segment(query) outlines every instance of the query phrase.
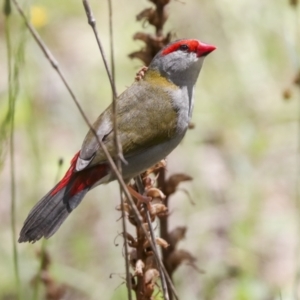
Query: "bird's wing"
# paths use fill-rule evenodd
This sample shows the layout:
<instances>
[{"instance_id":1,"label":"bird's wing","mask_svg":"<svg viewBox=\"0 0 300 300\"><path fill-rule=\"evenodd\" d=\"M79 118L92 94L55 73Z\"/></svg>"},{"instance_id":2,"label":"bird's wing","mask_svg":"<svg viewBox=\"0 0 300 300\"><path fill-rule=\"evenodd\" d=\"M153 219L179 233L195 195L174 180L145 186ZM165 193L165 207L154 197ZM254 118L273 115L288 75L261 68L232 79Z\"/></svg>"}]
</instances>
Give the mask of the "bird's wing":
<instances>
[{"instance_id":1,"label":"bird's wing","mask_svg":"<svg viewBox=\"0 0 300 300\"><path fill-rule=\"evenodd\" d=\"M136 82L117 98L117 123L119 140L125 158L145 150L162 142L172 138L176 134L177 116L176 110L172 107L171 95L162 88L151 85L144 81ZM77 163L76 168L77 171L99 164L107 162L107 159L96 138L93 132L90 129L83 143ZM113 118L112 106L110 105L99 117L93 126L99 139L103 141L112 157L116 157L116 151L114 143Z\"/></svg>"}]
</instances>

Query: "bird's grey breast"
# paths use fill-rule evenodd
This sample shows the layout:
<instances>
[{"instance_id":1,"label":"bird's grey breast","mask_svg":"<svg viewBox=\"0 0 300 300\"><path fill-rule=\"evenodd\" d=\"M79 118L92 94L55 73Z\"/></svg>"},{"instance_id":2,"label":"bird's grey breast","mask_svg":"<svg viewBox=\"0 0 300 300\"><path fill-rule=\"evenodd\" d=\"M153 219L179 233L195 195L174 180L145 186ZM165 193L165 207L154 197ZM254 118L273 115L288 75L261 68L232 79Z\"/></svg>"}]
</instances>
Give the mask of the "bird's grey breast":
<instances>
[{"instance_id":1,"label":"bird's grey breast","mask_svg":"<svg viewBox=\"0 0 300 300\"><path fill-rule=\"evenodd\" d=\"M192 114L194 104L193 93L193 87L189 88L188 86L184 86L180 88L180 89L172 91L172 96L174 109L176 110L178 116L177 123L177 131L178 133L182 133L186 131L188 127Z\"/></svg>"}]
</instances>

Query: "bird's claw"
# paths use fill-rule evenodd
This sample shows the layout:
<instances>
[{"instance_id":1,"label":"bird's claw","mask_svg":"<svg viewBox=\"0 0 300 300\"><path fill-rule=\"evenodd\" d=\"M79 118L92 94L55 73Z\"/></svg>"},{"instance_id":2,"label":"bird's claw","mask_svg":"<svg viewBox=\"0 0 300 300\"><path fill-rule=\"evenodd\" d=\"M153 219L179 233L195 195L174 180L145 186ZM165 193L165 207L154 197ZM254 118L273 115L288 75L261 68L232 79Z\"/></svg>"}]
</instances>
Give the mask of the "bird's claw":
<instances>
[{"instance_id":1,"label":"bird's claw","mask_svg":"<svg viewBox=\"0 0 300 300\"><path fill-rule=\"evenodd\" d=\"M118 156L122 163L123 161L124 165L128 165L128 163L126 159L124 158L123 153L119 153Z\"/></svg>"},{"instance_id":2,"label":"bird's claw","mask_svg":"<svg viewBox=\"0 0 300 300\"><path fill-rule=\"evenodd\" d=\"M135 80L138 81L139 81L143 79L145 75L145 73L148 69L148 67L144 66L136 73Z\"/></svg>"},{"instance_id":3,"label":"bird's claw","mask_svg":"<svg viewBox=\"0 0 300 300\"><path fill-rule=\"evenodd\" d=\"M127 185L128 190L131 195L132 196L137 199L137 202L136 206L138 207L142 204L146 204L147 207L150 212L151 208L151 202L152 198L147 196L142 195L133 189L132 187L128 186Z\"/></svg>"}]
</instances>

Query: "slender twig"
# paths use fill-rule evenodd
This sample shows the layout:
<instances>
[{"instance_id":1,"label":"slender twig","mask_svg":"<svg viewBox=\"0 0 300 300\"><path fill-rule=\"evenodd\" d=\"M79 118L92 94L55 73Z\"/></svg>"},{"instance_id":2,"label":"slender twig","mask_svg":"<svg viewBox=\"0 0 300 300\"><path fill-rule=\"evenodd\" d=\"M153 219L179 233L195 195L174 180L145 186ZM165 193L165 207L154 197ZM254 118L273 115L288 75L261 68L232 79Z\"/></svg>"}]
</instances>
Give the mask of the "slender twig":
<instances>
[{"instance_id":1,"label":"slender twig","mask_svg":"<svg viewBox=\"0 0 300 300\"><path fill-rule=\"evenodd\" d=\"M297 165L297 175L295 191L296 203L299 212L300 206L300 195L299 180L298 180L300 176L300 98L298 101L298 116L297 139L298 146ZM299 256L300 250L300 241L299 237L297 243L296 248L297 266L293 291L295 300L299 300L300 299L298 293L300 278L300 260ZM296 5L294 10L295 14L295 48L300 47L299 32L300 34L299 23L299 18L300 4ZM300 73L300 63L298 60L298 70L296 70L297 74ZM297 224L299 229L300 227L300 219L298 216ZM297 51L297 49L294 50Z\"/></svg>"},{"instance_id":2,"label":"slender twig","mask_svg":"<svg viewBox=\"0 0 300 300\"><path fill-rule=\"evenodd\" d=\"M112 0L108 0L109 18L109 27L110 45L110 52L111 64L111 68L112 80L114 83L115 85L115 69L114 52L114 48L113 31L113 13L112 4Z\"/></svg>"},{"instance_id":3,"label":"slender twig","mask_svg":"<svg viewBox=\"0 0 300 300\"><path fill-rule=\"evenodd\" d=\"M71 97L79 111L84 120L95 137L98 143L102 149L107 159L109 165L117 180L122 188L123 192L128 200L132 208L136 218L137 223L141 228L152 248L154 248L154 245L152 241L148 236L147 231L142 221L143 221L141 215L140 215L132 198L121 175L118 171L117 167L112 158L105 145L99 138L95 130L90 123L81 107L77 98L70 87L57 62L52 54L28 20L24 12L21 8L17 0L12 0L17 10L22 17L28 29L44 54L52 66L58 74L71 96ZM160 266L161 266L166 276L167 280L171 286L173 294L175 295L176 299L178 299L178 297L174 287L160 259L159 260Z\"/></svg>"},{"instance_id":4,"label":"slender twig","mask_svg":"<svg viewBox=\"0 0 300 300\"><path fill-rule=\"evenodd\" d=\"M151 249L155 252L155 256L157 263L161 280L162 287L163 291L163 295L165 300L169 300L169 296L166 281L163 270L160 266L159 256L156 244L155 236L154 231L151 220L150 214L146 204L145 203L143 204L146 214L146 216L150 234L152 240L155 247ZM144 187L140 176L138 176L134 178L139 192L142 196L144 193Z\"/></svg>"},{"instance_id":5,"label":"slender twig","mask_svg":"<svg viewBox=\"0 0 300 300\"><path fill-rule=\"evenodd\" d=\"M122 209L121 213L122 217L122 223L124 244L125 256L126 281L127 285L127 290L128 300L132 300L132 293L131 295L132 290L130 268L128 259L129 255L127 237L127 230L126 226L125 211ZM114 49L114 45L112 15L113 13L111 0L108 0L109 20L109 27L110 49L110 63L112 82L114 87L116 85L115 76L115 70ZM118 138L117 115L117 105L116 96L113 92L112 98L113 104L113 115L114 117L113 122L115 138L115 145L118 154L117 159L117 166L120 173L122 173L122 168L121 159L123 156L122 151L121 144ZM122 196L122 189L120 185L120 195L121 207L125 206L124 205L124 199ZM94 30L95 35L97 36L97 31ZM101 57L104 58L104 52ZM100 48L100 53L101 52L102 48ZM117 95L116 87L115 92Z\"/></svg>"},{"instance_id":6,"label":"slender twig","mask_svg":"<svg viewBox=\"0 0 300 300\"><path fill-rule=\"evenodd\" d=\"M18 300L22 298L21 297L19 267L17 247L16 240L16 215L15 211L16 193L15 171L14 148L14 125L15 109L16 93L13 92L14 88L12 69L12 50L10 34L10 5L8 0L4 3L5 25L5 33L7 50L8 72L8 97L10 116L10 175L11 183L10 187L11 191L11 226L12 234L13 254L13 258L16 286Z\"/></svg>"},{"instance_id":7,"label":"slender twig","mask_svg":"<svg viewBox=\"0 0 300 300\"><path fill-rule=\"evenodd\" d=\"M113 122L114 134L115 144L117 152L117 157L121 159L126 163L124 159L122 154L121 145L118 139L117 128L117 100L116 102L117 97L117 93L114 80L112 75L109 69L108 63L103 49L101 41L99 37L96 25L96 20L89 4L88 0L83 0L83 5L87 16L88 22L88 24L92 27L102 58L106 71L108 77L111 85L111 87L113 94L113 116L114 114ZM119 171L121 171L121 163L117 163ZM111 37L111 41L112 39L114 37Z\"/></svg>"},{"instance_id":8,"label":"slender twig","mask_svg":"<svg viewBox=\"0 0 300 300\"><path fill-rule=\"evenodd\" d=\"M121 212L122 219L123 237L124 241L125 257L126 278L127 287L128 299L131 300L132 300L132 286L130 270L129 261L128 259L129 257L128 245L127 236L126 218L124 209L122 209ZM121 207L125 206L124 205L124 200L122 196L122 190L120 186L121 203Z\"/></svg>"},{"instance_id":9,"label":"slender twig","mask_svg":"<svg viewBox=\"0 0 300 300\"><path fill-rule=\"evenodd\" d=\"M115 87L114 64L113 46L112 15L112 8L109 0L109 19L110 35L111 65L112 73L110 73L109 69L105 55L98 33L96 26L96 20L93 13L87 0L83 0L83 4L88 20L88 24L92 27L106 70L108 76L110 81L113 95L113 104L112 102L113 113L114 142L117 152L116 163L118 171L122 174L122 169L121 158L123 157L122 152L121 145L118 138L117 113L117 100L116 102L117 92ZM130 268L128 259L129 255L127 237L127 232L125 214L123 209L121 213L122 217L122 223L124 243L125 256L126 281L127 285L128 299L131 300L132 298L132 290L131 281ZM124 205L124 200L122 196L122 189L120 185L120 195L121 207L125 206Z\"/></svg>"},{"instance_id":10,"label":"slender twig","mask_svg":"<svg viewBox=\"0 0 300 300\"><path fill-rule=\"evenodd\" d=\"M104 52L101 42L99 38L96 26L96 21L93 15L93 13L91 9L87 0L83 0L83 4L87 15L89 25L92 27L94 32L97 43L101 53L104 64L110 83L114 97L118 96L117 95L115 85L110 71L108 65Z\"/></svg>"}]
</instances>

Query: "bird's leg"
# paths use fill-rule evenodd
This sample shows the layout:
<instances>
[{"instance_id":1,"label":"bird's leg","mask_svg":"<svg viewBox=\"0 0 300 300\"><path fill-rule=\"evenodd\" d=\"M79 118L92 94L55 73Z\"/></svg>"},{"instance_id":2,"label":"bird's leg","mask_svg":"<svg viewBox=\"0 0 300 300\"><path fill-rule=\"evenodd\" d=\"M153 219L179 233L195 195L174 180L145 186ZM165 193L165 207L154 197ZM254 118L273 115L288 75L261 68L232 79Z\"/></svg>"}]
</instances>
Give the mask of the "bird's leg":
<instances>
[{"instance_id":1,"label":"bird's leg","mask_svg":"<svg viewBox=\"0 0 300 300\"><path fill-rule=\"evenodd\" d=\"M137 199L137 203L136 205L138 208L141 203L145 203L146 204L149 211L151 210L151 205L150 203L152 199L153 198L142 195L136 191L130 186L127 186L128 190L131 195L132 196Z\"/></svg>"},{"instance_id":2,"label":"bird's leg","mask_svg":"<svg viewBox=\"0 0 300 300\"><path fill-rule=\"evenodd\" d=\"M136 73L135 80L138 81L139 81L143 79L146 71L148 70L148 67L144 66Z\"/></svg>"}]
</instances>

